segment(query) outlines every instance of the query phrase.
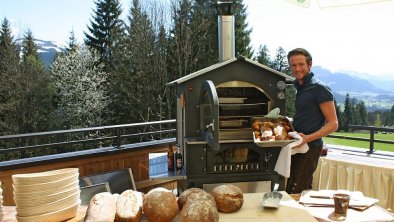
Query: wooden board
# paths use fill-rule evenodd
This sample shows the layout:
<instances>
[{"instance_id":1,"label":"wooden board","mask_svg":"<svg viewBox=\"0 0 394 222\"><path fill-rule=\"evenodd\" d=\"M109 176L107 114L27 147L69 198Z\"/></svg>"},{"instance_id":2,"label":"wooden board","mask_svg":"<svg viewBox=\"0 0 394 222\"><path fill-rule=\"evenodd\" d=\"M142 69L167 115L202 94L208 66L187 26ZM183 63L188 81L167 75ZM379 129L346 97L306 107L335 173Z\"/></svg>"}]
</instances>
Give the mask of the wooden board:
<instances>
[{"instance_id":1,"label":"wooden board","mask_svg":"<svg viewBox=\"0 0 394 222\"><path fill-rule=\"evenodd\" d=\"M310 214L300 205L285 192L281 192L283 196L278 209L270 209L262 207L262 200L264 193L248 193L244 194L244 203L242 208L237 212L229 214L224 213L220 213L220 221L249 221L257 221L261 222L268 221L282 222L289 221L294 221L313 222L318 221Z\"/></svg>"}]
</instances>

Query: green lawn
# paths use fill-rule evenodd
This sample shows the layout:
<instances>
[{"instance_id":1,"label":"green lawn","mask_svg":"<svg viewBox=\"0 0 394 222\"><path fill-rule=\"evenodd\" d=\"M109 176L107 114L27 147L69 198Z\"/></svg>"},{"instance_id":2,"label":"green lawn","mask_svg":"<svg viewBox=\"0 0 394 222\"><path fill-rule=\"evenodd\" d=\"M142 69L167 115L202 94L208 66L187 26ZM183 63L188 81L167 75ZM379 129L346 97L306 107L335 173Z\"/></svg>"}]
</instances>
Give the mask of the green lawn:
<instances>
[{"instance_id":1,"label":"green lawn","mask_svg":"<svg viewBox=\"0 0 394 222\"><path fill-rule=\"evenodd\" d=\"M327 144L340 145L356 147L360 148L364 148L368 150L370 145L369 142L360 141L344 139L332 138L325 137L323 141ZM388 151L394 152L394 144L374 143L374 146L375 150ZM354 137L358 137L365 138L369 139L370 135L369 133L347 133L337 132L332 134L332 135L336 135ZM374 136L376 140L377 139L385 140L394 141L394 134L376 134L376 132Z\"/></svg>"}]
</instances>

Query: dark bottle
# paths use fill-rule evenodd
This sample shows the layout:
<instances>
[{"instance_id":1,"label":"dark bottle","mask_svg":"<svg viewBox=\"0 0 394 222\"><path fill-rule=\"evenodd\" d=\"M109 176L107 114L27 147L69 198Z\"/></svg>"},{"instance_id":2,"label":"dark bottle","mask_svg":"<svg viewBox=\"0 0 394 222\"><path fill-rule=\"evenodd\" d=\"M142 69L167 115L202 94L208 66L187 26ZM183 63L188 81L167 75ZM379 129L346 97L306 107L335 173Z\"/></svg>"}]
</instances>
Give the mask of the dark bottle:
<instances>
[{"instance_id":1,"label":"dark bottle","mask_svg":"<svg viewBox=\"0 0 394 222\"><path fill-rule=\"evenodd\" d=\"M181 151L180 153L180 148L178 145L177 148L175 155L176 168L177 170L181 170L183 166L183 159Z\"/></svg>"},{"instance_id":2,"label":"dark bottle","mask_svg":"<svg viewBox=\"0 0 394 222\"><path fill-rule=\"evenodd\" d=\"M168 161L168 170L174 170L174 154L171 144L168 149L167 155Z\"/></svg>"}]
</instances>

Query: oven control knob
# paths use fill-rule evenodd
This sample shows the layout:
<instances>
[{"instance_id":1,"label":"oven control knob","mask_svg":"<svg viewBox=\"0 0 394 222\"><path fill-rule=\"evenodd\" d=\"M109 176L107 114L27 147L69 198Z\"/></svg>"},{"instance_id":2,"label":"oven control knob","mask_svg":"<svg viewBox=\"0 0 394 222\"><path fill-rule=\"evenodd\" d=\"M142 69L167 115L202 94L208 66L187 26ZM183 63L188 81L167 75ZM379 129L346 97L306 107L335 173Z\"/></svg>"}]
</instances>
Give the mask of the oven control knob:
<instances>
[{"instance_id":1,"label":"oven control knob","mask_svg":"<svg viewBox=\"0 0 394 222\"><path fill-rule=\"evenodd\" d=\"M278 81L277 84L277 88L280 90L284 90L286 86L286 83L283 81Z\"/></svg>"},{"instance_id":2,"label":"oven control knob","mask_svg":"<svg viewBox=\"0 0 394 222\"><path fill-rule=\"evenodd\" d=\"M285 95L283 91L280 91L277 95L278 99L282 99L281 100L285 98Z\"/></svg>"}]
</instances>

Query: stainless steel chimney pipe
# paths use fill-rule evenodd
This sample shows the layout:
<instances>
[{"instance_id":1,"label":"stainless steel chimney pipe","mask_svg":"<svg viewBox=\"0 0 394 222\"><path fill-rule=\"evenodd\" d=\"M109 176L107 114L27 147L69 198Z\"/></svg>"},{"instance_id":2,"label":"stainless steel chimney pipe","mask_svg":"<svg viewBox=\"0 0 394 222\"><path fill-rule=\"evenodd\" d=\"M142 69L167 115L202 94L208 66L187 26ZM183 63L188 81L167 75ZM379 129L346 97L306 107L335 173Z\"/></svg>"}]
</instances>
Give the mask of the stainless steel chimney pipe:
<instances>
[{"instance_id":1,"label":"stainless steel chimney pipe","mask_svg":"<svg viewBox=\"0 0 394 222\"><path fill-rule=\"evenodd\" d=\"M236 0L221 0L223 1L218 1L214 4L216 8L218 15L218 26L219 58L219 62L222 62L231 59L235 57L235 23L234 16L235 10L239 4Z\"/></svg>"},{"instance_id":2,"label":"stainless steel chimney pipe","mask_svg":"<svg viewBox=\"0 0 394 222\"><path fill-rule=\"evenodd\" d=\"M222 62L231 59L235 57L235 26L234 15L219 15L218 18L218 24L219 56L219 62Z\"/></svg>"}]
</instances>

